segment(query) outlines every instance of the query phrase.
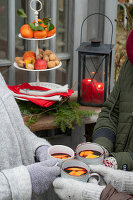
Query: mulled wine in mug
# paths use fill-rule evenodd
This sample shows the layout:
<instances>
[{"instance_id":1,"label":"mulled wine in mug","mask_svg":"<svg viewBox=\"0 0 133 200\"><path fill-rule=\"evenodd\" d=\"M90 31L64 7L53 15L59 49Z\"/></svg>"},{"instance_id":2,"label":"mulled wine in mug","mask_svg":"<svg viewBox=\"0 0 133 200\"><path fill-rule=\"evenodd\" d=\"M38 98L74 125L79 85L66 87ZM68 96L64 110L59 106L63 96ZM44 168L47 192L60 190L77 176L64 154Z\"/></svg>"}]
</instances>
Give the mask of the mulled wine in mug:
<instances>
[{"instance_id":1,"label":"mulled wine in mug","mask_svg":"<svg viewBox=\"0 0 133 200\"><path fill-rule=\"evenodd\" d=\"M49 146L48 153L48 158L53 157L58 159L58 165L60 166L63 161L65 160L74 158L74 152L71 148L64 145L54 145L50 147Z\"/></svg>"},{"instance_id":2,"label":"mulled wine in mug","mask_svg":"<svg viewBox=\"0 0 133 200\"><path fill-rule=\"evenodd\" d=\"M61 177L66 178L70 178L76 180L85 182L90 181L88 180L92 177L96 179L99 184L100 180L100 175L96 173L91 173L90 171L90 167L83 162L75 159L69 159L71 160L67 160L63 162L62 161L61 168Z\"/></svg>"},{"instance_id":3,"label":"mulled wine in mug","mask_svg":"<svg viewBox=\"0 0 133 200\"><path fill-rule=\"evenodd\" d=\"M91 143L90 142L86 143L82 143L77 146L76 151L76 155L77 159L84 162L89 165L96 165L101 164L103 163L104 155L104 151L103 147L95 143Z\"/></svg>"}]
</instances>

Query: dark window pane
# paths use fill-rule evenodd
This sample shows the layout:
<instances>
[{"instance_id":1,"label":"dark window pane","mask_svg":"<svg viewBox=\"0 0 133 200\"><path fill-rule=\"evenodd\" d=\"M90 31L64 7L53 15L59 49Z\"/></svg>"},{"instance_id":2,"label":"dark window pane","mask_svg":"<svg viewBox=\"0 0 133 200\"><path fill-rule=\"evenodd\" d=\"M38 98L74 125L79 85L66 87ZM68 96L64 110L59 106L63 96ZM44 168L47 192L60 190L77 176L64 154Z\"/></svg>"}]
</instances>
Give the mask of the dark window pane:
<instances>
[{"instance_id":1,"label":"dark window pane","mask_svg":"<svg viewBox=\"0 0 133 200\"><path fill-rule=\"evenodd\" d=\"M68 74L67 71L67 61L62 61L62 66L56 70L56 83L59 84L64 85L68 83L67 78L68 78L67 75Z\"/></svg>"},{"instance_id":2,"label":"dark window pane","mask_svg":"<svg viewBox=\"0 0 133 200\"><path fill-rule=\"evenodd\" d=\"M60 53L64 53L68 51L68 44L67 46L68 42L68 1L66 0L59 0L58 3L57 9L58 7L57 14L57 32L56 36L57 42L57 52Z\"/></svg>"},{"instance_id":3,"label":"dark window pane","mask_svg":"<svg viewBox=\"0 0 133 200\"><path fill-rule=\"evenodd\" d=\"M8 57L8 41L7 43L8 30L7 25L8 27L8 21L7 17L8 19L7 11L8 7L7 2L9 1L5 0L0 0L0 59L7 59Z\"/></svg>"},{"instance_id":4,"label":"dark window pane","mask_svg":"<svg viewBox=\"0 0 133 200\"><path fill-rule=\"evenodd\" d=\"M15 37L16 41L16 56L22 56L24 51L24 46L26 41L18 37L19 32L20 34L20 29L22 25L26 23L23 18L22 18L17 15L17 11L15 15L16 28L15 26L16 34L16 39ZM17 0L15 3L16 8L16 12L18 9L22 9L20 8L24 9L25 13L26 12L26 8L25 10L26 4L24 4L22 0Z\"/></svg>"}]
</instances>

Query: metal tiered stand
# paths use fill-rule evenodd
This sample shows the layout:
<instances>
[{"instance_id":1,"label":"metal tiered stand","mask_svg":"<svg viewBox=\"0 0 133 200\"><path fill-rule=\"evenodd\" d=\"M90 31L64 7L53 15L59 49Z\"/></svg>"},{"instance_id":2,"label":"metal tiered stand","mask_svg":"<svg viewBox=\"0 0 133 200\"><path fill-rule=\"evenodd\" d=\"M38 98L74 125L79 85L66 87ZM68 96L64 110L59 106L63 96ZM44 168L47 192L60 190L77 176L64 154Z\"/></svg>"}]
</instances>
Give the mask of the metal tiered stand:
<instances>
[{"instance_id":1,"label":"metal tiered stand","mask_svg":"<svg viewBox=\"0 0 133 200\"><path fill-rule=\"evenodd\" d=\"M36 72L36 83L31 84L33 85L40 86L44 86L43 82L41 83L39 79L39 73L42 72L47 71L54 70L62 66L62 62L60 61L59 65L53 68L41 70L30 70L25 68L21 68L16 64L18 63L14 62L14 67L20 70L28 71L32 72ZM33 10L35 18L35 26L38 26L38 12L41 11L42 7L42 4L40 0L33 0L30 2L30 6L31 10ZM35 41L36 51L36 57L39 53L38 42L41 40L48 40L53 38L57 35L55 33L53 36L45 38L40 39L30 38L25 38L21 36L21 33L18 34L19 38L26 39L26 40ZM37 10L36 10L32 7L32 3L34 2L38 2L40 4L40 8ZM54 84L57 86L60 86L56 84ZM46 83L45 86L46 88ZM48 85L50 85L49 83Z\"/></svg>"}]
</instances>

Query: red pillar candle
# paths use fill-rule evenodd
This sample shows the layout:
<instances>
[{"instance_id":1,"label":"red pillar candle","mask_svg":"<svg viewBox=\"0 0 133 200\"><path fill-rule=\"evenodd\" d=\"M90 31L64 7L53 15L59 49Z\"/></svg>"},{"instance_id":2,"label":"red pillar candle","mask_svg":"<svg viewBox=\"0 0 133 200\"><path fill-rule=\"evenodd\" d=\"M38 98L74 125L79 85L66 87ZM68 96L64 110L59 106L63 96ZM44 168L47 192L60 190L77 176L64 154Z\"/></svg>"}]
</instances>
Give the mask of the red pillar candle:
<instances>
[{"instance_id":1,"label":"red pillar candle","mask_svg":"<svg viewBox=\"0 0 133 200\"><path fill-rule=\"evenodd\" d=\"M94 88L93 84L97 82L96 80L92 79L83 79L81 85L81 93L82 101L88 103L88 102L92 102L93 101L92 90L95 90L92 88Z\"/></svg>"},{"instance_id":2,"label":"red pillar candle","mask_svg":"<svg viewBox=\"0 0 133 200\"><path fill-rule=\"evenodd\" d=\"M104 83L98 82L94 84L93 83L93 87L92 94L93 92L93 97L92 101L97 104L102 104L104 101Z\"/></svg>"}]
</instances>

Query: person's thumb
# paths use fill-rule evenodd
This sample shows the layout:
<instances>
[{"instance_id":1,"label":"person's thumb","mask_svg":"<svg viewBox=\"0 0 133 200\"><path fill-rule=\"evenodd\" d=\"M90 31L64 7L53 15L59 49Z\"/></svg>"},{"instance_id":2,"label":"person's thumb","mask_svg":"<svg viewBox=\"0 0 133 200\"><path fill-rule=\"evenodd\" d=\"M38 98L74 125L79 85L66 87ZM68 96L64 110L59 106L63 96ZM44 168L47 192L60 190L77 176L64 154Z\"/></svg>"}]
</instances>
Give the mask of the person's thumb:
<instances>
[{"instance_id":1,"label":"person's thumb","mask_svg":"<svg viewBox=\"0 0 133 200\"><path fill-rule=\"evenodd\" d=\"M58 161L56 158L51 158L42 162L39 163L43 166L49 167L56 166Z\"/></svg>"},{"instance_id":2,"label":"person's thumb","mask_svg":"<svg viewBox=\"0 0 133 200\"><path fill-rule=\"evenodd\" d=\"M51 166L53 167L49 167L49 171L52 176L53 174L53 178L60 175L61 172L60 167L56 166Z\"/></svg>"}]
</instances>

